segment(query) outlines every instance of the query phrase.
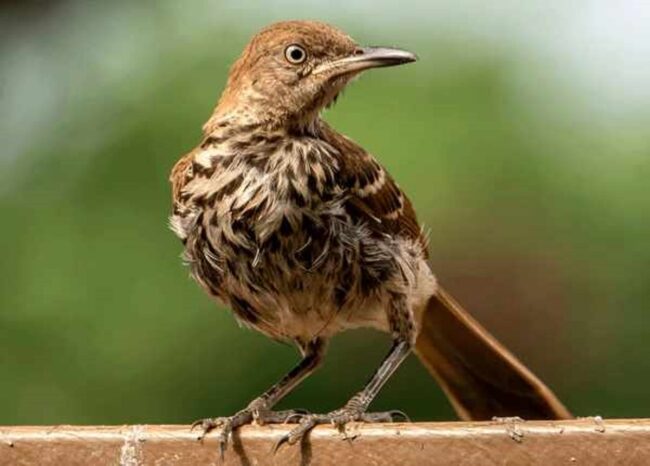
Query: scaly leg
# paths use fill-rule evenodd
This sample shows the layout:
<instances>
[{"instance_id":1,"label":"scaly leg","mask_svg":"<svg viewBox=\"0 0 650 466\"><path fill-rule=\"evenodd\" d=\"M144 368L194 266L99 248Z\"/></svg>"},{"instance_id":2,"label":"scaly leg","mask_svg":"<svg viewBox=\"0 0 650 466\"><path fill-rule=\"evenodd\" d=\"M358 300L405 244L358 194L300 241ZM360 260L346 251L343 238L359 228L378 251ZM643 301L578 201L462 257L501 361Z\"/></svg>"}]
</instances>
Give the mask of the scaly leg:
<instances>
[{"instance_id":1,"label":"scaly leg","mask_svg":"<svg viewBox=\"0 0 650 466\"><path fill-rule=\"evenodd\" d=\"M287 434L281 438L275 447L275 451L284 443L293 444L300 440L318 424L333 424L342 430L348 422L356 421L371 422L391 422L396 418L402 418L408 420L408 417L399 411L395 411L371 413L366 412L370 404L390 377L411 352L415 338L415 331L412 314L406 304L406 300L398 297L391 302L389 310L389 320L392 330L394 341L392 348L377 370L363 389L351 398L344 407L326 414L312 414L300 415L300 423Z\"/></svg>"},{"instance_id":2,"label":"scaly leg","mask_svg":"<svg viewBox=\"0 0 650 466\"><path fill-rule=\"evenodd\" d=\"M321 364L327 343L322 339L316 338L306 344L298 344L304 358L277 383L259 397L255 399L244 409L229 417L209 418L193 422L192 429L199 425L203 431L201 437L217 427L223 428L219 438L221 455L223 456L230 436L233 430L254 420L263 423L284 423L290 418L300 415L305 415L302 411L295 410L272 412L271 408L289 393Z\"/></svg>"}]
</instances>

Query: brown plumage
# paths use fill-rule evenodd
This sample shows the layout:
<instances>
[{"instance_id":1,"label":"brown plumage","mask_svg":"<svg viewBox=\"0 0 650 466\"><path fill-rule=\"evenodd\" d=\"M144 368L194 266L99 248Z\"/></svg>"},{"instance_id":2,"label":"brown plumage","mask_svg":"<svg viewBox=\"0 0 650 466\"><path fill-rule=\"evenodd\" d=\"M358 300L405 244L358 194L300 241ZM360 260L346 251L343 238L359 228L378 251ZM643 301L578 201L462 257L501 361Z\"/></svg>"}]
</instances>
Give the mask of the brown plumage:
<instances>
[{"instance_id":1,"label":"brown plumage","mask_svg":"<svg viewBox=\"0 0 650 466\"><path fill-rule=\"evenodd\" d=\"M304 358L279 382L235 416L201 421L204 432L222 425L221 444L224 449L232 429L256 419L262 422L298 422L297 426L283 441L293 443L317 424L327 422L342 424L352 420L389 421L396 413L366 413L368 406L387 379L413 349L440 383L462 419L488 419L494 416L520 416L528 418L565 418L571 415L545 386L463 310L437 284L427 262L427 244L409 200L378 161L357 144L329 127L320 117L321 110L331 104L348 82L366 69L415 62L415 55L397 49L360 47L349 36L326 24L307 21L289 21L272 25L255 35L233 67L221 99L204 128L204 137L198 147L181 159L172 170L173 212L170 225L185 245L184 256L195 279L210 295L229 305L240 322L275 339L296 343ZM389 333L394 341L390 353L364 388L341 409L324 415L270 411L274 405L319 365L329 336L354 327L373 327Z\"/></svg>"}]
</instances>

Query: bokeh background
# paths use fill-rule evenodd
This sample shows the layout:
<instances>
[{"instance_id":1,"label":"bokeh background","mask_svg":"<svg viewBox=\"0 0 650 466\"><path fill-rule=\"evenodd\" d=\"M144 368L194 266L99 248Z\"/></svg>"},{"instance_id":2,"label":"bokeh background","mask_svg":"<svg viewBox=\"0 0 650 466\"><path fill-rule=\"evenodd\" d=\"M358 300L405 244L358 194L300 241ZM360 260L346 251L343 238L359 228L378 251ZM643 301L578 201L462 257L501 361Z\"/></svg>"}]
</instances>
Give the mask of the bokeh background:
<instances>
[{"instance_id":1,"label":"bokeh background","mask_svg":"<svg viewBox=\"0 0 650 466\"><path fill-rule=\"evenodd\" d=\"M498 337L548 382L576 414L627 417L650 416L650 316L650 9L648 2L574 1L329 1L269 0L112 2L0 1L0 424L107 423L186 423L202 417L233 413L282 375L298 359L294 350L237 327L230 313L211 302L188 277L178 258L182 247L166 226L169 204L168 172L177 158L194 146L224 83L228 67L254 31L273 20L308 17L332 22L367 44L398 45L419 53L418 64L368 73L351 87L325 119L378 156L412 198L423 223L431 230L432 261L441 281ZM323 412L337 407L362 385L389 347L386 336L362 331L336 337L324 368L281 404ZM378 409L400 408L416 419L453 419L453 413L436 385L413 357L394 376L373 406Z\"/></svg>"}]
</instances>

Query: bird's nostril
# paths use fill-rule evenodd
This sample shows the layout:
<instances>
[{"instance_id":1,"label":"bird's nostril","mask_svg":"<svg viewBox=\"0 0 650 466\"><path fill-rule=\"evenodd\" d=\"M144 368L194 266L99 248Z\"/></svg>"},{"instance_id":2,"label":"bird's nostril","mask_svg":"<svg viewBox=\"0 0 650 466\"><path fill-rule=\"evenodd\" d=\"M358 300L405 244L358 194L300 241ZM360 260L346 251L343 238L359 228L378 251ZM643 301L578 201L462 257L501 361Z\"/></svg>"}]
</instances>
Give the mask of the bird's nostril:
<instances>
[{"instance_id":1,"label":"bird's nostril","mask_svg":"<svg viewBox=\"0 0 650 466\"><path fill-rule=\"evenodd\" d=\"M364 53L364 52L363 48L359 47L356 47L354 51L354 55L363 55Z\"/></svg>"}]
</instances>

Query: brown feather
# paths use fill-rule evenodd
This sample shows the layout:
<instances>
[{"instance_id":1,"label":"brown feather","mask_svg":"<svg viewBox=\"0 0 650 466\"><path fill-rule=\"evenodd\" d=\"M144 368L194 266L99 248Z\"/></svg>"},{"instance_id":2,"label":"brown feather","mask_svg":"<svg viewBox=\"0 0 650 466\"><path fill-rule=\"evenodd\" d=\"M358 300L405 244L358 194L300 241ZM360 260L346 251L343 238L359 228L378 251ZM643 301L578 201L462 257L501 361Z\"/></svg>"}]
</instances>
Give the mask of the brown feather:
<instances>
[{"instance_id":1,"label":"brown feather","mask_svg":"<svg viewBox=\"0 0 650 466\"><path fill-rule=\"evenodd\" d=\"M421 331L416 342L416 353L424 365L438 381L450 400L460 418L464 420L489 420L495 417L508 417L517 416L527 419L572 419L571 414L549 388L489 333L443 289L439 288L437 294L431 298L422 316Z\"/></svg>"},{"instance_id":2,"label":"brown feather","mask_svg":"<svg viewBox=\"0 0 650 466\"><path fill-rule=\"evenodd\" d=\"M421 229L411 202L390 175L374 157L353 141L330 128L326 123L322 123L322 138L338 150L341 176L339 182L349 196L347 205L350 210L366 218L369 225L377 232L393 236L402 236L418 242L422 247L424 255L428 257L427 246L427 240ZM376 188L369 192L365 190L374 183Z\"/></svg>"}]
</instances>

